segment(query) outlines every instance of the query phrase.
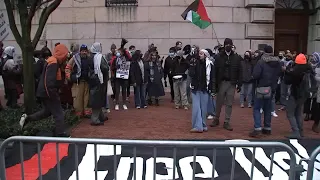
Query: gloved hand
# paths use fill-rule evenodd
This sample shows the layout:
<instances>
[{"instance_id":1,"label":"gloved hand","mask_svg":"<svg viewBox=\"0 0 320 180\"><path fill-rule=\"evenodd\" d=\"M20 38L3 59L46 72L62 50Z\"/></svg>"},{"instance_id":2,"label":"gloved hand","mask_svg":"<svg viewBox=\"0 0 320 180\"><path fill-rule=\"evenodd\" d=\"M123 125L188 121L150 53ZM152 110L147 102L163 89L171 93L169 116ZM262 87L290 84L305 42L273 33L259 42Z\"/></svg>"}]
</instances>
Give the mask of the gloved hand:
<instances>
[{"instance_id":1,"label":"gloved hand","mask_svg":"<svg viewBox=\"0 0 320 180\"><path fill-rule=\"evenodd\" d=\"M169 87L167 85L167 81L164 81L164 82L165 87Z\"/></svg>"}]
</instances>

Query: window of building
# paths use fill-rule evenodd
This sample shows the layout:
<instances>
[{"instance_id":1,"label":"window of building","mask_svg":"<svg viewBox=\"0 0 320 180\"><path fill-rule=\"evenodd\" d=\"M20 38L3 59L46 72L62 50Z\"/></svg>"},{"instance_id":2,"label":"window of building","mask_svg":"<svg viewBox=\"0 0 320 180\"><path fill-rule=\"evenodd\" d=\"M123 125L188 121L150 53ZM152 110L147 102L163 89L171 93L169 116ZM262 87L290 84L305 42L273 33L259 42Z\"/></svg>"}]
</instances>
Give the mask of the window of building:
<instances>
[{"instance_id":1,"label":"window of building","mask_svg":"<svg viewBox=\"0 0 320 180\"><path fill-rule=\"evenodd\" d=\"M136 0L105 0L105 5L106 7L115 6L136 6L138 5L138 1Z\"/></svg>"}]
</instances>

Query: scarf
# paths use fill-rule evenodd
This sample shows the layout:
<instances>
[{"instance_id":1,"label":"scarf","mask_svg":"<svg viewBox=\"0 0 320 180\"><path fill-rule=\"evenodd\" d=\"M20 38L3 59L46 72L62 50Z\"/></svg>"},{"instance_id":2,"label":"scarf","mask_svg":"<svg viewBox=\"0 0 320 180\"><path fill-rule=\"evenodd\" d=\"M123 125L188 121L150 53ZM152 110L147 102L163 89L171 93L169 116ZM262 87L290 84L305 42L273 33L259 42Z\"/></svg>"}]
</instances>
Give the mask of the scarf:
<instances>
[{"instance_id":1,"label":"scarf","mask_svg":"<svg viewBox=\"0 0 320 180\"><path fill-rule=\"evenodd\" d=\"M91 50L91 51L94 55L94 73L97 74L97 75L99 79L101 84L103 84L104 83L103 74L100 67L101 65L101 61L103 57L102 53L101 55L102 48L101 43L97 43L97 42L93 44L90 50Z\"/></svg>"},{"instance_id":2,"label":"scarf","mask_svg":"<svg viewBox=\"0 0 320 180\"><path fill-rule=\"evenodd\" d=\"M206 57L206 76L207 88L210 82L211 67L212 64L213 66L213 64L212 60L208 57Z\"/></svg>"},{"instance_id":3,"label":"scarf","mask_svg":"<svg viewBox=\"0 0 320 180\"><path fill-rule=\"evenodd\" d=\"M150 61L149 60L150 72L150 79L152 83L154 80L155 68L158 68L158 72L162 71L161 70L161 66L159 66L157 61L159 60L154 61L156 62Z\"/></svg>"}]
</instances>

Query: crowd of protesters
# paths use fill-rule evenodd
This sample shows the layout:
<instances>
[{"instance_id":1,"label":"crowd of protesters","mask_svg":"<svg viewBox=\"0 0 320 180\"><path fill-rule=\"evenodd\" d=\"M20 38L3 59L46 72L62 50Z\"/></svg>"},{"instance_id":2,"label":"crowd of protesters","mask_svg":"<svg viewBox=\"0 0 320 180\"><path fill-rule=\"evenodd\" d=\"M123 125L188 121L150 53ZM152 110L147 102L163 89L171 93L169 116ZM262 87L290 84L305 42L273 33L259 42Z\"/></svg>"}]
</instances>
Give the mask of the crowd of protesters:
<instances>
[{"instance_id":1,"label":"crowd of protesters","mask_svg":"<svg viewBox=\"0 0 320 180\"><path fill-rule=\"evenodd\" d=\"M144 54L133 45L126 49L127 40L122 39L119 49L115 44L111 45L109 54L102 54L102 45L98 41L89 48L85 45L74 44L68 49L65 45L57 43L52 51L46 46L35 52L34 71L37 101L43 105L43 109L35 114L23 114L20 121L21 128L30 121L39 120L52 115L56 122L56 136L69 136L65 129L63 108L73 108L77 116L85 118L91 118L91 125L95 126L104 125L113 103L115 111L128 110L127 104L129 100L131 85L134 89L134 104L137 109L146 108L153 105L160 106L161 97L165 95L164 87L170 86L171 101L176 109L192 109L192 133L200 133L208 131L206 120L212 120L211 127L218 127L220 123L220 116L223 104L225 108L225 118L223 124L223 128L229 131L233 131L231 124L232 107L236 91L240 94L240 108L253 108L253 130L248 136L259 138L262 134L271 136L271 117L278 117L275 107L276 103L281 105L280 111L286 111L292 132L286 138L303 138L303 113L307 114L304 120L314 120L313 131L319 134L320 106L320 64L320 54L316 52L309 56L302 54L280 51L278 55L274 55L272 46L266 45L263 50L248 50L242 55L238 54L231 38L226 38L223 44L210 49L201 49L196 45L184 45L179 41L167 51L169 56L161 58L154 44L149 45L148 49ZM22 66L14 61L15 48L11 46L4 47L0 42L1 64L0 71L3 79L7 101L6 106L10 108L18 108L17 101L22 91ZM262 115L265 117L262 125Z\"/></svg>"}]
</instances>

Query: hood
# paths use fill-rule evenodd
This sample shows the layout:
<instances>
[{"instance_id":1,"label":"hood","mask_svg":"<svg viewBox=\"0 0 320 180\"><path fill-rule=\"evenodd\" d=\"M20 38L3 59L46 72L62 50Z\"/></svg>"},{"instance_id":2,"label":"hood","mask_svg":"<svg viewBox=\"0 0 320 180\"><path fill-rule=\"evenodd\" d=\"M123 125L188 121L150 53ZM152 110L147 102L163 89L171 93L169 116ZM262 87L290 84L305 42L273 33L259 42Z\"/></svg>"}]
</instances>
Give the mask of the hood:
<instances>
[{"instance_id":1,"label":"hood","mask_svg":"<svg viewBox=\"0 0 320 180\"><path fill-rule=\"evenodd\" d=\"M93 53L102 53L102 47L101 43L97 42L96 42L91 46L90 51Z\"/></svg>"},{"instance_id":2,"label":"hood","mask_svg":"<svg viewBox=\"0 0 320 180\"><path fill-rule=\"evenodd\" d=\"M12 46L7 46L3 51L3 58L13 58L15 53L15 48Z\"/></svg>"},{"instance_id":3,"label":"hood","mask_svg":"<svg viewBox=\"0 0 320 180\"><path fill-rule=\"evenodd\" d=\"M277 67L280 63L280 59L278 57L265 53L261 56L261 61L265 62L267 64L272 67Z\"/></svg>"},{"instance_id":4,"label":"hood","mask_svg":"<svg viewBox=\"0 0 320 180\"><path fill-rule=\"evenodd\" d=\"M66 61L68 53L69 53L68 50L68 49L64 44L60 44L58 45L54 48L54 52L53 55L57 60L59 64L64 63L62 62Z\"/></svg>"}]
</instances>

